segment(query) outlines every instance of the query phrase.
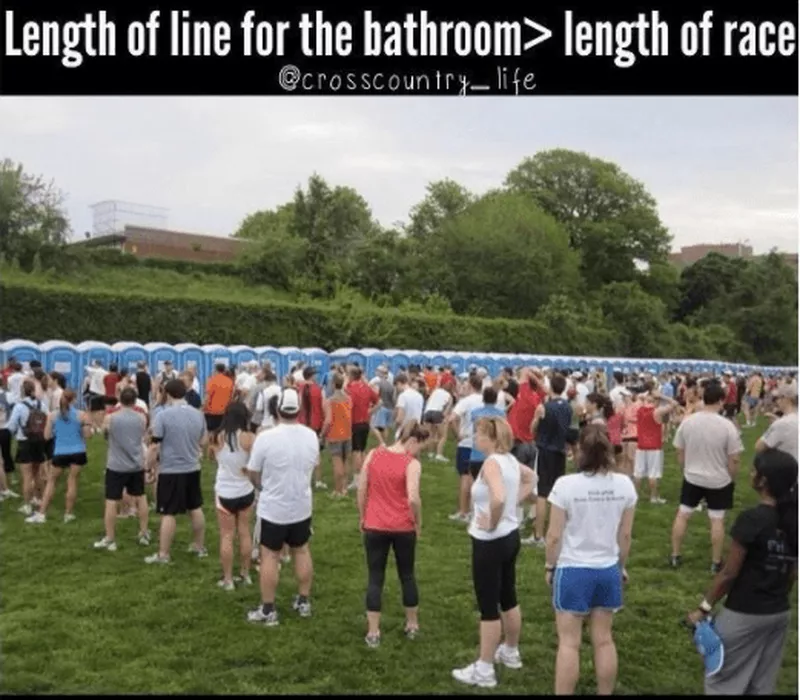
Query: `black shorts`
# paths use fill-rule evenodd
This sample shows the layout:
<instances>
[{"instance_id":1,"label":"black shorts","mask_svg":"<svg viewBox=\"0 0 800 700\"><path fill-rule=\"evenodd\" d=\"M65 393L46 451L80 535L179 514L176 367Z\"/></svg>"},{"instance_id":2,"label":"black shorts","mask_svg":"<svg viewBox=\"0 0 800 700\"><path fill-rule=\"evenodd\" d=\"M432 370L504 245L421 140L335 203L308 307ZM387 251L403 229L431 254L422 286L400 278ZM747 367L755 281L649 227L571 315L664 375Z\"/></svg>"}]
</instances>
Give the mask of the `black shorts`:
<instances>
[{"instance_id":1,"label":"black shorts","mask_svg":"<svg viewBox=\"0 0 800 700\"><path fill-rule=\"evenodd\" d=\"M564 475L566 471L566 453L540 449L539 448L537 460L537 476L538 474L537 493L539 498L547 498L549 495L557 479Z\"/></svg>"},{"instance_id":2,"label":"black shorts","mask_svg":"<svg viewBox=\"0 0 800 700\"><path fill-rule=\"evenodd\" d=\"M260 422L256 423L257 422L251 422L250 425L250 432L254 433L255 434L260 430L261 424Z\"/></svg>"},{"instance_id":3,"label":"black shorts","mask_svg":"<svg viewBox=\"0 0 800 700\"><path fill-rule=\"evenodd\" d=\"M352 425L352 436L351 443L353 452L365 452L370 430L369 423L360 423Z\"/></svg>"},{"instance_id":4,"label":"black shorts","mask_svg":"<svg viewBox=\"0 0 800 700\"><path fill-rule=\"evenodd\" d=\"M444 413L441 411L427 411L423 417L423 422L428 424L435 425L439 425L443 423L444 419Z\"/></svg>"},{"instance_id":5,"label":"black shorts","mask_svg":"<svg viewBox=\"0 0 800 700\"><path fill-rule=\"evenodd\" d=\"M217 496L217 508L231 515L234 515L251 507L255 500L255 491L252 491L248 494L241 497L230 499L224 498Z\"/></svg>"},{"instance_id":6,"label":"black shorts","mask_svg":"<svg viewBox=\"0 0 800 700\"><path fill-rule=\"evenodd\" d=\"M113 407L117 405L119 400L115 397L105 396L104 399L104 406L107 407Z\"/></svg>"},{"instance_id":7,"label":"black shorts","mask_svg":"<svg viewBox=\"0 0 800 700\"><path fill-rule=\"evenodd\" d=\"M223 419L223 415L219 415L205 414L206 427L208 432L211 433L216 431L220 428Z\"/></svg>"},{"instance_id":8,"label":"black shorts","mask_svg":"<svg viewBox=\"0 0 800 700\"><path fill-rule=\"evenodd\" d=\"M201 474L199 470L190 473L172 474L160 474L157 481L156 494L157 502L156 511L163 515L177 515L196 510L202 507L203 503L201 484Z\"/></svg>"},{"instance_id":9,"label":"black shorts","mask_svg":"<svg viewBox=\"0 0 800 700\"><path fill-rule=\"evenodd\" d=\"M105 499L109 501L121 501L123 497L123 491L127 491L130 496L137 497L144 495L145 489L145 471L129 472L117 472L107 469L105 476Z\"/></svg>"},{"instance_id":10,"label":"black shorts","mask_svg":"<svg viewBox=\"0 0 800 700\"><path fill-rule=\"evenodd\" d=\"M20 440L17 444L16 464L43 464L48 461L46 441L40 441Z\"/></svg>"},{"instance_id":11,"label":"black shorts","mask_svg":"<svg viewBox=\"0 0 800 700\"><path fill-rule=\"evenodd\" d=\"M87 463L87 456L85 452L83 453L77 453L65 455L52 456L52 466L56 468L65 469L75 466L85 466Z\"/></svg>"},{"instance_id":12,"label":"black shorts","mask_svg":"<svg viewBox=\"0 0 800 700\"><path fill-rule=\"evenodd\" d=\"M53 438L46 441L45 446L45 453L48 460L52 460L54 452L55 446L55 439Z\"/></svg>"},{"instance_id":13,"label":"black shorts","mask_svg":"<svg viewBox=\"0 0 800 700\"><path fill-rule=\"evenodd\" d=\"M260 518L260 545L273 552L280 552L285 544L294 549L302 547L309 542L311 535L311 517L301 522L283 525L273 523Z\"/></svg>"},{"instance_id":14,"label":"black shorts","mask_svg":"<svg viewBox=\"0 0 800 700\"><path fill-rule=\"evenodd\" d=\"M483 461L469 461L469 473L475 481L477 479L483 464Z\"/></svg>"},{"instance_id":15,"label":"black shorts","mask_svg":"<svg viewBox=\"0 0 800 700\"><path fill-rule=\"evenodd\" d=\"M565 442L569 445L575 445L578 443L580 435L580 428L569 427L566 432Z\"/></svg>"},{"instance_id":16,"label":"black shorts","mask_svg":"<svg viewBox=\"0 0 800 700\"><path fill-rule=\"evenodd\" d=\"M722 488L718 489L712 489L698 486L690 483L684 479L681 490L680 505L691 508L696 508L702 500L705 500L709 511L728 511L733 509L734 501L734 490L735 486L733 482Z\"/></svg>"},{"instance_id":17,"label":"black shorts","mask_svg":"<svg viewBox=\"0 0 800 700\"><path fill-rule=\"evenodd\" d=\"M726 418L731 419L735 419L738 413L738 407L736 403L732 404L724 404L723 414Z\"/></svg>"},{"instance_id":18,"label":"black shorts","mask_svg":"<svg viewBox=\"0 0 800 700\"><path fill-rule=\"evenodd\" d=\"M536 463L537 447L532 443L516 441L510 453L521 463L531 468L535 468Z\"/></svg>"},{"instance_id":19,"label":"black shorts","mask_svg":"<svg viewBox=\"0 0 800 700\"><path fill-rule=\"evenodd\" d=\"M637 437L626 437L621 439L624 446L624 444L637 443L638 439Z\"/></svg>"}]
</instances>

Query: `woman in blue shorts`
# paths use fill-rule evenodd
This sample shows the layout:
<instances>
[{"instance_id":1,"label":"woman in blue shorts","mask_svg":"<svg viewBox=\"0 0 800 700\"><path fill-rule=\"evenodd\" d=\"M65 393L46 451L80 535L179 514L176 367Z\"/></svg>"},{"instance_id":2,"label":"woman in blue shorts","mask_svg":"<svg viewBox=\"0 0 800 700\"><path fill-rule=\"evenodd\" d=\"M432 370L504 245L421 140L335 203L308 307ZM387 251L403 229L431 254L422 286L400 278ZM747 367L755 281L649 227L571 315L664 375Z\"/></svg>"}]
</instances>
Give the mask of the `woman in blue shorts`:
<instances>
[{"instance_id":1,"label":"woman in blue shorts","mask_svg":"<svg viewBox=\"0 0 800 700\"><path fill-rule=\"evenodd\" d=\"M615 472L615 455L605 425L588 424L580 436L579 472L558 478L550 493L551 515L546 541L546 582L552 589L559 643L555 670L555 695L573 694L579 677L579 658L584 620L589 620L599 695L613 694L617 673L617 656L612 634L613 614L622 607L622 585L627 579L625 564L629 553L637 494L632 482L626 475Z\"/></svg>"}]
</instances>

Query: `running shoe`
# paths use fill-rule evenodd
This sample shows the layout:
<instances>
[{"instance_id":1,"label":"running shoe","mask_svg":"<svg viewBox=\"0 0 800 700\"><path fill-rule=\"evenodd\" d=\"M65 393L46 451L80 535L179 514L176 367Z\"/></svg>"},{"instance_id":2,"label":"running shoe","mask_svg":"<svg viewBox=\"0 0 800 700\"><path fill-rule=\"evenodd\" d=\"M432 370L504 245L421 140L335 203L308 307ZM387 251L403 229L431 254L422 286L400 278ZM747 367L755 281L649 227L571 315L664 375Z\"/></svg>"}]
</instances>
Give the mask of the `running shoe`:
<instances>
[{"instance_id":1,"label":"running shoe","mask_svg":"<svg viewBox=\"0 0 800 700\"><path fill-rule=\"evenodd\" d=\"M478 669L477 663L472 663L466 667L452 670L452 677L459 682L468 685L483 688L493 688L497 686L496 676L493 667L490 673L481 673Z\"/></svg>"},{"instance_id":2,"label":"running shoe","mask_svg":"<svg viewBox=\"0 0 800 700\"><path fill-rule=\"evenodd\" d=\"M25 523L30 524L42 524L46 523L46 516L40 512L35 512L37 513L33 513L25 519Z\"/></svg>"},{"instance_id":3,"label":"running shoe","mask_svg":"<svg viewBox=\"0 0 800 700\"><path fill-rule=\"evenodd\" d=\"M380 634L372 635L368 634L365 638L365 642L368 647L374 649L379 647L381 642Z\"/></svg>"},{"instance_id":4,"label":"running shoe","mask_svg":"<svg viewBox=\"0 0 800 700\"><path fill-rule=\"evenodd\" d=\"M247 621L253 623L259 623L269 627L274 627L280 625L279 617L277 611L273 609L268 613L266 615L263 611L263 606L259 606L259 607L248 612L247 617Z\"/></svg>"},{"instance_id":5,"label":"running shoe","mask_svg":"<svg viewBox=\"0 0 800 700\"><path fill-rule=\"evenodd\" d=\"M225 591L235 591L235 585L234 581L226 581L223 579L219 579L216 585Z\"/></svg>"},{"instance_id":6,"label":"running shoe","mask_svg":"<svg viewBox=\"0 0 800 700\"><path fill-rule=\"evenodd\" d=\"M171 560L170 556L162 557L159 553L155 553L143 559L146 564L158 564L165 565L170 564Z\"/></svg>"},{"instance_id":7,"label":"running shoe","mask_svg":"<svg viewBox=\"0 0 800 700\"><path fill-rule=\"evenodd\" d=\"M294 597L292 607L294 611L298 612L299 616L303 618L307 618L311 617L312 613L310 601L308 599L301 601L299 595Z\"/></svg>"},{"instance_id":8,"label":"running shoe","mask_svg":"<svg viewBox=\"0 0 800 700\"><path fill-rule=\"evenodd\" d=\"M70 513L69 514L65 514L63 518L63 522L66 524L74 521L77 519L75 515Z\"/></svg>"},{"instance_id":9,"label":"running shoe","mask_svg":"<svg viewBox=\"0 0 800 700\"><path fill-rule=\"evenodd\" d=\"M512 649L504 644L500 644L497 649L494 658L496 663L504 665L507 668L515 670L522 668L523 664L521 660L520 652L518 648Z\"/></svg>"},{"instance_id":10,"label":"running shoe","mask_svg":"<svg viewBox=\"0 0 800 700\"><path fill-rule=\"evenodd\" d=\"M208 557L208 550L204 547L199 547L193 543L189 545L187 551L191 554L195 554L199 558L204 558Z\"/></svg>"},{"instance_id":11,"label":"running shoe","mask_svg":"<svg viewBox=\"0 0 800 700\"><path fill-rule=\"evenodd\" d=\"M103 549L108 551L113 552L117 551L117 546L114 540L110 540L106 537L103 537L102 539L94 543L93 548L99 550Z\"/></svg>"}]
</instances>

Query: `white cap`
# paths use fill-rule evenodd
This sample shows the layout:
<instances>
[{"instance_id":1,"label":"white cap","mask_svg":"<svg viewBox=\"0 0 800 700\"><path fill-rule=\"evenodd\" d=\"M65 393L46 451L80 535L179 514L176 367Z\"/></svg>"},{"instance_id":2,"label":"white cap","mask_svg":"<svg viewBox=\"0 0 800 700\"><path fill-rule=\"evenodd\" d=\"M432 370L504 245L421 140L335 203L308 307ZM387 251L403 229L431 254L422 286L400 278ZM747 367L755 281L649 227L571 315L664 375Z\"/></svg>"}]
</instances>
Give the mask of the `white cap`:
<instances>
[{"instance_id":1,"label":"white cap","mask_svg":"<svg viewBox=\"0 0 800 700\"><path fill-rule=\"evenodd\" d=\"M279 413L283 413L289 415L294 415L298 413L300 408L300 399L297 391L292 388L287 388L282 390L279 399L277 409Z\"/></svg>"}]
</instances>

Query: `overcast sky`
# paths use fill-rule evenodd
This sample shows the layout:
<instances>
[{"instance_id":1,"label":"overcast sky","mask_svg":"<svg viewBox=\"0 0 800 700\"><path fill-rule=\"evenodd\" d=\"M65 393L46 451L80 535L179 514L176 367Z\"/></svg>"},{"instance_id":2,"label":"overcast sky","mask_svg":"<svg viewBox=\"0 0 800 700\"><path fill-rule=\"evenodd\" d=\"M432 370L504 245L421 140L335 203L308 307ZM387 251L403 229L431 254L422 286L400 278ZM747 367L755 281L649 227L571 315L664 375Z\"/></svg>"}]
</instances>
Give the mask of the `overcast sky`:
<instances>
[{"instance_id":1,"label":"overcast sky","mask_svg":"<svg viewBox=\"0 0 800 700\"><path fill-rule=\"evenodd\" d=\"M316 170L331 183L353 186L365 197L382 224L406 220L409 209L422 198L428 181L449 177L478 192L500 185L508 171L527 155L557 146L581 151L617 162L656 197L662 218L674 237L674 248L694 243L751 241L758 253L774 247L797 253L798 121L797 98L132 98L5 98L0 99L0 156L22 162L27 170L53 178L65 193L74 231L79 234L92 229L91 203L114 198L168 208L168 228L219 235L232 233L247 213L281 204Z\"/></svg>"}]
</instances>

